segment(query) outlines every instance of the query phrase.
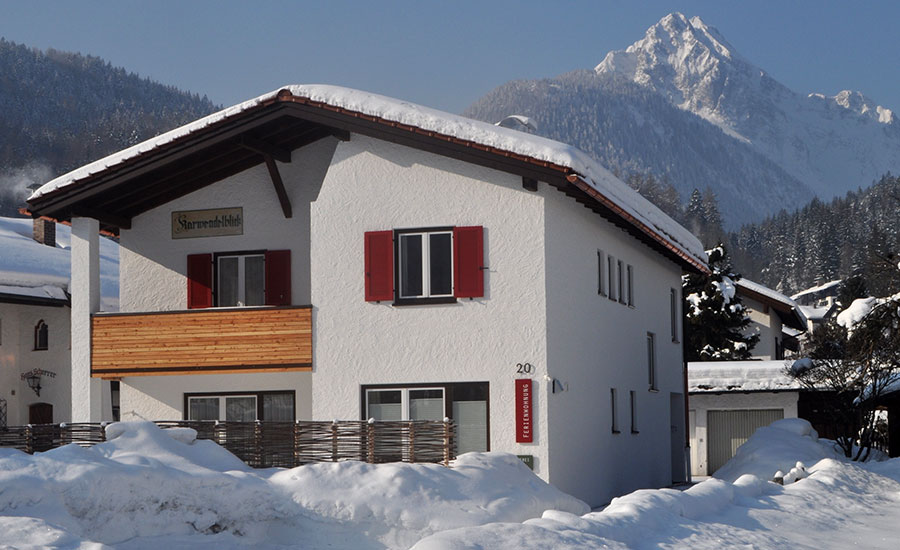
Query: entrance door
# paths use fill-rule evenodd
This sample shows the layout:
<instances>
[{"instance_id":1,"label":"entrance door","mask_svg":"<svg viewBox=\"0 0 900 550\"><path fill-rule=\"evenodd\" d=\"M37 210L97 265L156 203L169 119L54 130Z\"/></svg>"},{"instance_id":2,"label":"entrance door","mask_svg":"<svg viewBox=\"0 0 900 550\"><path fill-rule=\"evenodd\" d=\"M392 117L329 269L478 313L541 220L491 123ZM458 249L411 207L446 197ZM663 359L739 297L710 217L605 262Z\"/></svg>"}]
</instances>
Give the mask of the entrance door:
<instances>
[{"instance_id":1,"label":"entrance door","mask_svg":"<svg viewBox=\"0 0 900 550\"><path fill-rule=\"evenodd\" d=\"M53 423L53 408L52 404L46 403L36 403L29 406L29 424L49 424Z\"/></svg>"},{"instance_id":2,"label":"entrance door","mask_svg":"<svg viewBox=\"0 0 900 550\"><path fill-rule=\"evenodd\" d=\"M671 469L672 483L678 483L687 481L686 462L686 449L685 411L684 398L682 393L671 392L670 395L670 435Z\"/></svg>"},{"instance_id":3,"label":"entrance door","mask_svg":"<svg viewBox=\"0 0 900 550\"><path fill-rule=\"evenodd\" d=\"M711 475L733 457L737 449L741 445L758 429L784 417L784 409L762 409L758 410L710 410L707 417L708 427L708 473Z\"/></svg>"}]
</instances>

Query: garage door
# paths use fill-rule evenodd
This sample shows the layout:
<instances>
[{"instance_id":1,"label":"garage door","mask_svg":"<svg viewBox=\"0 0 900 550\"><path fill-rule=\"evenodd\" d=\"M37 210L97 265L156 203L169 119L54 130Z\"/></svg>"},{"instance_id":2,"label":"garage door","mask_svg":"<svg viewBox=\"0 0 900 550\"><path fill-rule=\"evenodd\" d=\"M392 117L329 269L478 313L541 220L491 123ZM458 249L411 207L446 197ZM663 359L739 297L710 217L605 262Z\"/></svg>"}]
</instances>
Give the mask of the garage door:
<instances>
[{"instance_id":1,"label":"garage door","mask_svg":"<svg viewBox=\"0 0 900 550\"><path fill-rule=\"evenodd\" d=\"M759 427L766 426L784 417L784 409L763 409L759 410L708 410L708 472L713 473L733 457L738 447L746 441Z\"/></svg>"}]
</instances>

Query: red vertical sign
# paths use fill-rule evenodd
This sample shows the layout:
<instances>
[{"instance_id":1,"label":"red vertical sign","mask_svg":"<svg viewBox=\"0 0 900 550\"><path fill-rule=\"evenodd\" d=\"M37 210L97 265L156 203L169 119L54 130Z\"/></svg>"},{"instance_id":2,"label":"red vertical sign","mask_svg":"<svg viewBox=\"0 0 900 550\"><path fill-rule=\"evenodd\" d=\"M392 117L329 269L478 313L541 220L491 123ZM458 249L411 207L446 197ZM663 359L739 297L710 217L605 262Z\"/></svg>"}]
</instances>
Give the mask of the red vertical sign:
<instances>
[{"instance_id":1,"label":"red vertical sign","mask_svg":"<svg viewBox=\"0 0 900 550\"><path fill-rule=\"evenodd\" d=\"M531 379L516 379L516 443L531 443L533 440L533 435L532 422L533 418L532 399L532 389L533 387Z\"/></svg>"}]
</instances>

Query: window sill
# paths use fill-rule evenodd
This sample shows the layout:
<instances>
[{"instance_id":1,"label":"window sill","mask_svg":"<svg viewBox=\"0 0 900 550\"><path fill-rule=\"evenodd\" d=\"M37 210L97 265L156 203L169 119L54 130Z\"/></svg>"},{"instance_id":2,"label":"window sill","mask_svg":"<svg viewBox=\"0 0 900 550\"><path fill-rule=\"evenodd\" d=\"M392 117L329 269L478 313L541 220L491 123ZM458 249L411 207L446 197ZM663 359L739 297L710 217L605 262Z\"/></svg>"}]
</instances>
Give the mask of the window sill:
<instances>
[{"instance_id":1,"label":"window sill","mask_svg":"<svg viewBox=\"0 0 900 550\"><path fill-rule=\"evenodd\" d=\"M396 306L424 305L447 304L457 303L458 299L454 297L429 297L425 298L399 298L394 300L393 305Z\"/></svg>"},{"instance_id":2,"label":"window sill","mask_svg":"<svg viewBox=\"0 0 900 550\"><path fill-rule=\"evenodd\" d=\"M659 393L660 390L657 388L650 388L647 390L651 393Z\"/></svg>"},{"instance_id":3,"label":"window sill","mask_svg":"<svg viewBox=\"0 0 900 550\"><path fill-rule=\"evenodd\" d=\"M618 430L612 430L612 434L619 434L622 433Z\"/></svg>"},{"instance_id":4,"label":"window sill","mask_svg":"<svg viewBox=\"0 0 900 550\"><path fill-rule=\"evenodd\" d=\"M641 433L637 430L631 430L631 434L636 435L634 434L638 434Z\"/></svg>"}]
</instances>

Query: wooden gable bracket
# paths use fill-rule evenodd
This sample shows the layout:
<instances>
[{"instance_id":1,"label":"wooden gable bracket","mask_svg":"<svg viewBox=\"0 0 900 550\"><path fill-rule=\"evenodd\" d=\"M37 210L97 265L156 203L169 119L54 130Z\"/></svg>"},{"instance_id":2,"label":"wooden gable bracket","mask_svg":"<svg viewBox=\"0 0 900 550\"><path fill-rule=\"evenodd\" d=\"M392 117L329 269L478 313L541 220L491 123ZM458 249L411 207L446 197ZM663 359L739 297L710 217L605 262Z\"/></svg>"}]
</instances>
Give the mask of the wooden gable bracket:
<instances>
[{"instance_id":1,"label":"wooden gable bracket","mask_svg":"<svg viewBox=\"0 0 900 550\"><path fill-rule=\"evenodd\" d=\"M332 128L330 131L332 136L343 142L350 142L350 133L349 131L336 128Z\"/></svg>"},{"instance_id":2,"label":"wooden gable bracket","mask_svg":"<svg viewBox=\"0 0 900 550\"><path fill-rule=\"evenodd\" d=\"M538 180L531 178L522 176L522 182L523 188L528 191L536 192L538 189Z\"/></svg>"},{"instance_id":3,"label":"wooden gable bracket","mask_svg":"<svg viewBox=\"0 0 900 550\"><path fill-rule=\"evenodd\" d=\"M274 158L265 154L264 157L265 163L283 211L285 218L292 218L292 207Z\"/></svg>"},{"instance_id":4,"label":"wooden gable bracket","mask_svg":"<svg viewBox=\"0 0 900 550\"><path fill-rule=\"evenodd\" d=\"M275 160L286 163L291 163L291 151L268 143L257 139L247 135L242 135L239 142L240 146L259 154L263 157L283 212L285 218L292 218L292 207Z\"/></svg>"}]
</instances>

